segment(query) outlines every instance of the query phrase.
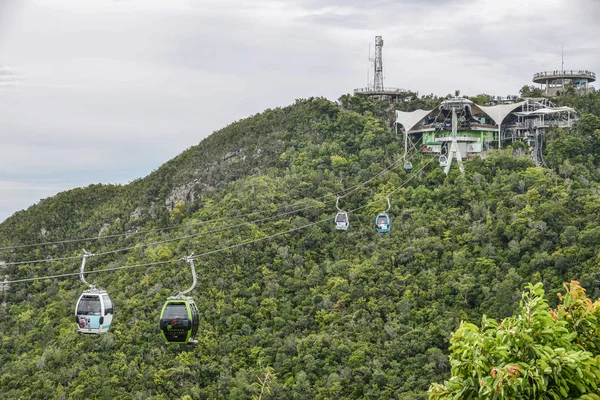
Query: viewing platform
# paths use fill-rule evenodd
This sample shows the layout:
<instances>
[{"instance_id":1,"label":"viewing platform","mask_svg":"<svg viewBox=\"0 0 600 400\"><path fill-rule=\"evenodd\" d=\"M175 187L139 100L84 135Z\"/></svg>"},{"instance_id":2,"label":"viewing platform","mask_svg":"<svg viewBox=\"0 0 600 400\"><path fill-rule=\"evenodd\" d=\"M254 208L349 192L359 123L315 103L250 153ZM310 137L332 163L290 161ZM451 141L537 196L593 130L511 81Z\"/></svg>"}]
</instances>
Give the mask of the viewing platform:
<instances>
[{"instance_id":1,"label":"viewing platform","mask_svg":"<svg viewBox=\"0 0 600 400\"><path fill-rule=\"evenodd\" d=\"M369 96L388 97L395 98L401 94L406 92L408 92L404 89L393 87L379 87L370 86L354 89L354 94Z\"/></svg>"},{"instance_id":2,"label":"viewing platform","mask_svg":"<svg viewBox=\"0 0 600 400\"><path fill-rule=\"evenodd\" d=\"M546 82L546 80L553 79L572 79L581 78L586 79L590 82L594 82L596 79L596 75L594 72L585 70L566 70L562 71L547 71L541 72L534 74L533 78L533 82L542 84Z\"/></svg>"},{"instance_id":3,"label":"viewing platform","mask_svg":"<svg viewBox=\"0 0 600 400\"><path fill-rule=\"evenodd\" d=\"M568 87L573 87L575 90L580 91L594 90L590 84L596 80L596 75L594 72L586 70L555 70L553 71L545 71L534 74L533 78L533 82L541 85L546 94L556 94L558 91Z\"/></svg>"}]
</instances>

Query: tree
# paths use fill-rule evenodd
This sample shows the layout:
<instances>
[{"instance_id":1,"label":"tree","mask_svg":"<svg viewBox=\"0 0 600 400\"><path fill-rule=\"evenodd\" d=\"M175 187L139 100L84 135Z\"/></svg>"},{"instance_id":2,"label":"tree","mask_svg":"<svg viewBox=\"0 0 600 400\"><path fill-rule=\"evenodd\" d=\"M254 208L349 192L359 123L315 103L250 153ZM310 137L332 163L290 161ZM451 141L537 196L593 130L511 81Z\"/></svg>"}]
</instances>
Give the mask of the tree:
<instances>
[{"instance_id":1,"label":"tree","mask_svg":"<svg viewBox=\"0 0 600 400\"><path fill-rule=\"evenodd\" d=\"M519 92L521 97L525 98L526 97L542 97L543 93L541 89L536 87L532 85L524 85L520 90Z\"/></svg>"},{"instance_id":2,"label":"tree","mask_svg":"<svg viewBox=\"0 0 600 400\"><path fill-rule=\"evenodd\" d=\"M561 303L554 309L549 309L541 283L529 284L520 303L521 310L519 314L502 320L499 324L483 316L481 328L463 321L451 340L451 378L443 384L433 384L429 390L429 400L454 399L580 399L591 400L600 399L597 382L600 378L600 300L593 303L586 295L584 290L576 280L564 285L565 295L557 294Z\"/></svg>"}]
</instances>

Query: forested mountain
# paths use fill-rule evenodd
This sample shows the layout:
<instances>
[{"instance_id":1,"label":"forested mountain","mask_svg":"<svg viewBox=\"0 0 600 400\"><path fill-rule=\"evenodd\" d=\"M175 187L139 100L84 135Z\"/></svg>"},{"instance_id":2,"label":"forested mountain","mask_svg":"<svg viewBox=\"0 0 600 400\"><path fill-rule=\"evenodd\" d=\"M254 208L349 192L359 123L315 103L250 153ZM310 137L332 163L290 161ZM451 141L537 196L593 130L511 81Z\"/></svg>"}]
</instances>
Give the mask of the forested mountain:
<instances>
[{"instance_id":1,"label":"forested mountain","mask_svg":"<svg viewBox=\"0 0 600 400\"><path fill-rule=\"evenodd\" d=\"M402 143L386 119L389 106L359 97L342 96L340 106L321 98L296 101L295 105L266 111L224 128L141 179L124 186L99 185L63 192L13 216L0 225L0 272L8 281L78 272L83 249L102 254L88 259L87 270L133 267L92 274L86 278L109 292L115 307L115 317L109 332L100 336L77 335L73 308L85 285L74 276L14 283L0 291L0 397L36 399L171 399L241 399L252 398L303 399L357 398L426 399L429 385L450 378L449 348L451 335L463 322L479 323L483 315L497 320L514 314L526 284L542 282L550 306L556 307L563 282L578 280L592 299L600 298L600 94L558 99L561 104L581 103L582 121L570 132L555 130L548 134L544 156L550 168L537 167L518 149L510 148L467 162L464 178L455 169L446 177L433 158L414 154L412 174L401 169ZM197 346L165 346L158 327L160 309L167 297L191 285L190 268L178 259L195 252L199 284L192 293L201 314ZM374 215L385 209L390 194L392 225L390 233L375 232ZM349 212L350 226L344 233L334 229L336 194L345 194L338 205ZM439 98L408 96L400 107L406 110L436 105Z\"/></svg>"}]
</instances>

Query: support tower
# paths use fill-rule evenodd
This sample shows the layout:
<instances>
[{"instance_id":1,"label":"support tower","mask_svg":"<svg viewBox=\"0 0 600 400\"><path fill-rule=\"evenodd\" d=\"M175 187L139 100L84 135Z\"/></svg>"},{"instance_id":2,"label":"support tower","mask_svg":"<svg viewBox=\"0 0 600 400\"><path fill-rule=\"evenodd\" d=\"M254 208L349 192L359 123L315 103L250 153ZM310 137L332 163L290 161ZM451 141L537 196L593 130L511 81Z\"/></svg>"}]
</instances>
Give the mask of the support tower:
<instances>
[{"instance_id":1,"label":"support tower","mask_svg":"<svg viewBox=\"0 0 600 400\"><path fill-rule=\"evenodd\" d=\"M445 101L440 106L440 110L451 111L451 124L452 134L448 151L448 159L444 171L446 175L449 173L453 159L456 159L460 171L464 176L464 168L462 162L462 158L457 138L458 122L458 114L465 115L468 111L471 115L470 111L472 102L466 99L456 97Z\"/></svg>"}]
</instances>

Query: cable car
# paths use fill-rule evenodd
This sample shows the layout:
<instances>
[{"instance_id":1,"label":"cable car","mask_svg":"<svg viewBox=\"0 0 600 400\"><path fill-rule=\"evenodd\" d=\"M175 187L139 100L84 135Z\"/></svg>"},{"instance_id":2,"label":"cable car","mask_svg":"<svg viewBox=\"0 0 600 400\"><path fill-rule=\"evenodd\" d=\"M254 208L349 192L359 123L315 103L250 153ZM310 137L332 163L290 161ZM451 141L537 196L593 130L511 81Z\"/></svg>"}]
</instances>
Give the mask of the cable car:
<instances>
[{"instance_id":1,"label":"cable car","mask_svg":"<svg viewBox=\"0 0 600 400\"><path fill-rule=\"evenodd\" d=\"M440 168L441 167L446 167L448 164L447 157L445 155L441 155L439 159Z\"/></svg>"},{"instance_id":2,"label":"cable car","mask_svg":"<svg viewBox=\"0 0 600 400\"><path fill-rule=\"evenodd\" d=\"M335 219L336 225L336 229L339 230L347 230L349 226L349 221L347 213L343 211L339 211L341 212L338 212Z\"/></svg>"},{"instance_id":3,"label":"cable car","mask_svg":"<svg viewBox=\"0 0 600 400\"><path fill-rule=\"evenodd\" d=\"M101 334L107 332L112 322L114 310L112 302L106 291L94 288L84 291L80 296L76 306L75 317L78 328L76 333L97 334Z\"/></svg>"},{"instance_id":4,"label":"cable car","mask_svg":"<svg viewBox=\"0 0 600 400\"><path fill-rule=\"evenodd\" d=\"M84 273L87 258L94 255L88 252L84 249L83 251L82 262L80 270L80 278L83 283L88 285L88 289L83 292L79 298L75 308L75 321L77 325L77 333L94 334L101 334L107 332L112 322L114 310L112 302L107 292L86 281Z\"/></svg>"},{"instance_id":5,"label":"cable car","mask_svg":"<svg viewBox=\"0 0 600 400\"><path fill-rule=\"evenodd\" d=\"M196 305L192 298L188 297L180 297L176 296L168 298L162 309L160 319L160 327L163 337L167 344L197 344L195 337L198 331L199 325L199 313Z\"/></svg>"},{"instance_id":6,"label":"cable car","mask_svg":"<svg viewBox=\"0 0 600 400\"><path fill-rule=\"evenodd\" d=\"M349 226L349 221L348 217L347 212L346 212L339 208L339 204L340 196L338 196L336 202L336 207L338 211L335 218L336 225L336 229L339 230L347 230Z\"/></svg>"},{"instance_id":7,"label":"cable car","mask_svg":"<svg viewBox=\"0 0 600 400\"><path fill-rule=\"evenodd\" d=\"M408 173L412 171L413 167L411 162L409 161L407 161L404 165L404 170Z\"/></svg>"},{"instance_id":8,"label":"cable car","mask_svg":"<svg viewBox=\"0 0 600 400\"><path fill-rule=\"evenodd\" d=\"M192 298L184 295L193 290L197 283L197 276L192 255L183 258L181 259L190 264L193 281L190 288L173 296L168 298L161 311L159 326L163 337L167 344L195 344L199 343L195 339L199 326L199 312L197 307Z\"/></svg>"},{"instance_id":9,"label":"cable car","mask_svg":"<svg viewBox=\"0 0 600 400\"><path fill-rule=\"evenodd\" d=\"M386 233L390 231L391 225L391 221L389 215L386 213L381 213L379 214L378 214L375 221L376 221L376 228L377 232L384 233Z\"/></svg>"}]
</instances>

